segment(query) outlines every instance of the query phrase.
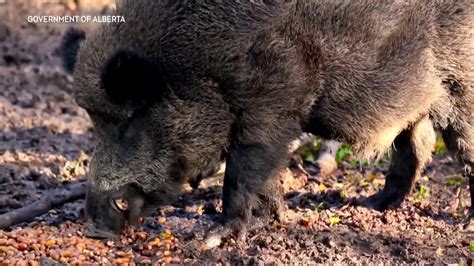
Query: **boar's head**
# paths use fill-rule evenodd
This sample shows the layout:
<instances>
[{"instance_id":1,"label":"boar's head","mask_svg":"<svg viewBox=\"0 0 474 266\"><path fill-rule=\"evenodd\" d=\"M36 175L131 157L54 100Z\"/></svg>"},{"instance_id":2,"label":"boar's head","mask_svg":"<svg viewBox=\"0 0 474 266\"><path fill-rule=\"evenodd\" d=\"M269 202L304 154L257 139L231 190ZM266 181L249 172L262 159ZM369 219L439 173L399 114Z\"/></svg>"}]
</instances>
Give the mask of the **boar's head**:
<instances>
[{"instance_id":1,"label":"boar's head","mask_svg":"<svg viewBox=\"0 0 474 266\"><path fill-rule=\"evenodd\" d=\"M210 162L221 155L229 134L230 122L227 111L228 107L217 92L216 85L211 82L193 83L197 95L182 95L179 91L191 91L191 89L182 89L185 85L172 85L164 79L164 72L156 61L131 50L119 50L101 59L94 53L80 52L74 73L76 100L79 105L86 109L94 125L96 139L95 152L90 164L89 182L86 204L86 214L93 225L87 235L91 237L105 238L115 235L128 224L134 224L143 212L154 207L168 204L177 199L187 177L195 176Z\"/></svg>"}]
</instances>

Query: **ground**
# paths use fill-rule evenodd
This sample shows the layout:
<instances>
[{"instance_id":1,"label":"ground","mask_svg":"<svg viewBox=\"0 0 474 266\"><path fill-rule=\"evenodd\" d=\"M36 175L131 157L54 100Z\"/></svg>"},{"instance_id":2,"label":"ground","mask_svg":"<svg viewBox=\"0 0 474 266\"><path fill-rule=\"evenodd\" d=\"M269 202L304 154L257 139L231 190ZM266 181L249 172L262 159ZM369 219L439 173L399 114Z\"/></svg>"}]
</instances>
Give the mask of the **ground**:
<instances>
[{"instance_id":1,"label":"ground","mask_svg":"<svg viewBox=\"0 0 474 266\"><path fill-rule=\"evenodd\" d=\"M69 203L34 220L0 232L0 261L3 266L28 261L34 265L58 262L71 263L91 262L135 264L142 263L268 263L312 262L323 263L466 263L474 257L474 236L463 232L460 222L469 205L467 182L457 164L440 149L409 198L400 209L380 212L350 205L358 198L372 194L383 186L388 161L359 165L350 156L343 156L337 171L327 177L319 176L307 151L303 152L303 169L292 166L280 175L286 195L285 223L272 224L251 233L246 243L237 243L230 237L218 248L208 251L200 249L203 233L218 216L223 178L218 176L204 181L195 192L187 185L184 195L175 205L158 210L155 216L145 218L141 226L128 229L119 240L105 242L84 238L83 233L86 227L83 215L83 200ZM72 79L61 69L57 49L62 34L70 24L31 24L26 22L26 15L57 14L97 14L108 11L107 1L72 1L62 4L33 1L8 1L0 6L0 214L19 208L38 199L49 190L70 182L85 180L87 173L87 165L93 151L93 129L86 112L78 107L73 100ZM94 25L75 25L93 30Z\"/></svg>"}]
</instances>

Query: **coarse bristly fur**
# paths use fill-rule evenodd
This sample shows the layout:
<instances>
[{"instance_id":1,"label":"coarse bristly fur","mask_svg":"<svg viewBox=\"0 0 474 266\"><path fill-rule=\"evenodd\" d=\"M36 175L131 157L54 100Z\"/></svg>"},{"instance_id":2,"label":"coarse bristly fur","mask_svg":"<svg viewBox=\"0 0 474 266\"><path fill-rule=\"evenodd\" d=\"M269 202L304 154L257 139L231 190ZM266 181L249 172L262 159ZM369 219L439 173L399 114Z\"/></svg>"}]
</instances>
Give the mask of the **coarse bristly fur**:
<instances>
[{"instance_id":1,"label":"coarse bristly fur","mask_svg":"<svg viewBox=\"0 0 474 266\"><path fill-rule=\"evenodd\" d=\"M364 203L380 210L398 206L409 192L416 177L430 159L434 141L433 128L441 130L452 150L458 152L467 170L473 195L474 130L474 2L445 0L379 1L309 0L285 1L281 0L227 1L160 0L156 1L125 1L116 12L125 17L127 23L105 24L81 45L74 73L77 103L88 111L96 129L97 145L90 169L90 192L102 195L94 201L107 201L126 187L133 186L143 194L146 206L162 205L177 198L181 185L187 178L198 175L223 155L227 164L223 193L223 221L237 230L248 224L251 213L266 185L286 163L288 144L303 131L354 144L362 157L374 157L393 146L393 159L384 189Z\"/></svg>"}]
</instances>

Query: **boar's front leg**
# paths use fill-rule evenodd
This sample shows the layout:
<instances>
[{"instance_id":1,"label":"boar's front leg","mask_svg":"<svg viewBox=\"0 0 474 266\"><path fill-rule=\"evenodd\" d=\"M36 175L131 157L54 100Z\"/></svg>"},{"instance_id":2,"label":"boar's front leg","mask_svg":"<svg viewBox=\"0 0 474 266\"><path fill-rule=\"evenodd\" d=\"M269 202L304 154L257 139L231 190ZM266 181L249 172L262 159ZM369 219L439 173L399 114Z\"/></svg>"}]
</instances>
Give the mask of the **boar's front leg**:
<instances>
[{"instance_id":1,"label":"boar's front leg","mask_svg":"<svg viewBox=\"0 0 474 266\"><path fill-rule=\"evenodd\" d=\"M278 216L278 209L282 204L277 197L281 194L268 195L275 189L270 189L277 184L275 180L279 171L285 167L289 160L288 145L299 134L298 129L293 126L284 127L285 123L274 123L275 127L270 128L264 125L259 125L254 127L242 126L234 132L233 140L226 159L226 167L223 191L223 210L220 223L214 226L208 233L206 243L220 243L220 239L236 231L240 240L244 241L249 224L257 224L252 213L265 214L271 213ZM267 208L270 210L258 210L259 207Z\"/></svg>"}]
</instances>

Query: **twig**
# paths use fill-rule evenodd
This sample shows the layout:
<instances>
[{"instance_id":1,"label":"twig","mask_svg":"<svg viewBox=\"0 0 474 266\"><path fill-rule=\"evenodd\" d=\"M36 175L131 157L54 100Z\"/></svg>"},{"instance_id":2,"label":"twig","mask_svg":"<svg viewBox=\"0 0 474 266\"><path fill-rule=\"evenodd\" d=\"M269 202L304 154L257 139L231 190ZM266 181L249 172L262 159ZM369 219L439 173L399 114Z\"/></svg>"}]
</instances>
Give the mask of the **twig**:
<instances>
[{"instance_id":1,"label":"twig","mask_svg":"<svg viewBox=\"0 0 474 266\"><path fill-rule=\"evenodd\" d=\"M26 222L31 220L36 217L41 215L56 207L60 206L68 202L74 201L85 197L86 191L86 182L81 182L79 183L69 184L65 186L46 193L41 199L19 209L14 210L10 212L0 215L0 229L4 229L11 226L22 222Z\"/></svg>"}]
</instances>

